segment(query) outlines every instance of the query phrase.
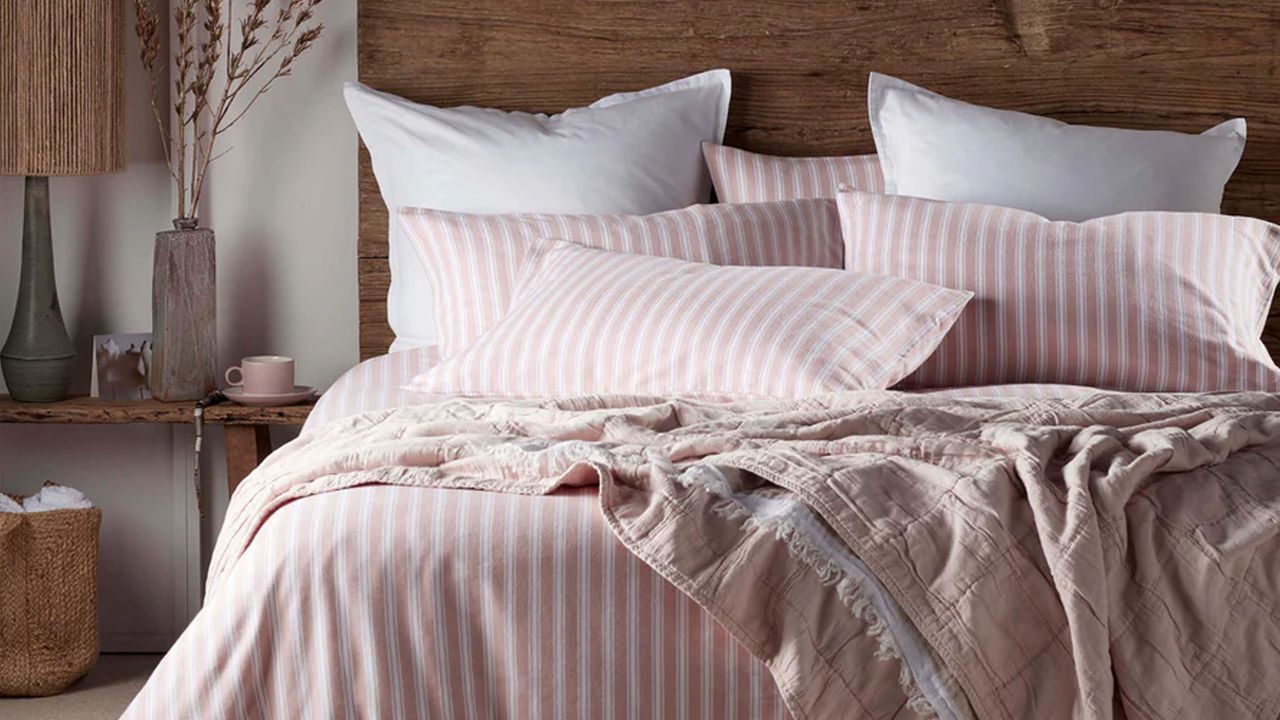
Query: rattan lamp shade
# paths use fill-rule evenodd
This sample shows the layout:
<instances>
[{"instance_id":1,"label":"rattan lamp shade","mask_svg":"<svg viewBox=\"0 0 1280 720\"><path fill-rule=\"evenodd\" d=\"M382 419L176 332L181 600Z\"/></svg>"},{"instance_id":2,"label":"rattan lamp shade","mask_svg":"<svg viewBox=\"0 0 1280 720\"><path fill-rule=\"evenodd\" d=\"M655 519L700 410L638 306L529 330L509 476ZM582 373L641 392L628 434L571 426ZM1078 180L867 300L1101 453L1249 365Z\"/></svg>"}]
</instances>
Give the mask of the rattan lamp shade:
<instances>
[{"instance_id":1,"label":"rattan lamp shade","mask_svg":"<svg viewBox=\"0 0 1280 720\"><path fill-rule=\"evenodd\" d=\"M0 0L0 174L37 176L98 174L118 171L124 167L123 0Z\"/></svg>"}]
</instances>

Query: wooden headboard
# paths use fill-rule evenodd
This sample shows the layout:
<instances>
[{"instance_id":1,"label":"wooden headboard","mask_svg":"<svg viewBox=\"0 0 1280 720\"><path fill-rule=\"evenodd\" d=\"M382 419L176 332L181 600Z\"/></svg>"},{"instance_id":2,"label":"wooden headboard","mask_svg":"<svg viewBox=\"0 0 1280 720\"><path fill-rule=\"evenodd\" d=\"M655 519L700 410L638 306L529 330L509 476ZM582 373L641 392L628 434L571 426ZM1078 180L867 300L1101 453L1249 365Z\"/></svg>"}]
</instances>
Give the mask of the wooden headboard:
<instances>
[{"instance_id":1,"label":"wooden headboard","mask_svg":"<svg viewBox=\"0 0 1280 720\"><path fill-rule=\"evenodd\" d=\"M754 150L785 154L833 154L874 151L865 109L868 70L892 73L958 99L1052 116L1070 122L1198 132L1231 116L1249 118L1247 152L1226 192L1224 212L1280 220L1280 80L1277 76L1280 4L1243 0L443 0L360 0L358 10L359 78L368 85L418 101L439 105L469 104L548 112L584 104L611 92L641 88L715 66L733 70L734 91L726 143ZM388 281L387 215L363 148L360 166L360 338L362 358L384 353L392 338L384 312ZM1266 340L1274 355L1280 348L1280 322L1274 309Z\"/></svg>"}]
</instances>

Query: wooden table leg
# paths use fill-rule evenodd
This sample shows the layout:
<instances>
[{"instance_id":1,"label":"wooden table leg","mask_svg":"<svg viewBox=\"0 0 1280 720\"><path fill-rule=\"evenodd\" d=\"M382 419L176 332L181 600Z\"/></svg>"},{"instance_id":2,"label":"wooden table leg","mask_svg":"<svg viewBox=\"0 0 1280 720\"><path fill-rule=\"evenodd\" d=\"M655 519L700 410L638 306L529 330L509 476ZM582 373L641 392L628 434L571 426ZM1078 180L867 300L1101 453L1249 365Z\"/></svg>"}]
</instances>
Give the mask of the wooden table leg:
<instances>
[{"instance_id":1,"label":"wooden table leg","mask_svg":"<svg viewBox=\"0 0 1280 720\"><path fill-rule=\"evenodd\" d=\"M224 429L228 488L228 498L238 486L272 451L268 425L225 425Z\"/></svg>"}]
</instances>

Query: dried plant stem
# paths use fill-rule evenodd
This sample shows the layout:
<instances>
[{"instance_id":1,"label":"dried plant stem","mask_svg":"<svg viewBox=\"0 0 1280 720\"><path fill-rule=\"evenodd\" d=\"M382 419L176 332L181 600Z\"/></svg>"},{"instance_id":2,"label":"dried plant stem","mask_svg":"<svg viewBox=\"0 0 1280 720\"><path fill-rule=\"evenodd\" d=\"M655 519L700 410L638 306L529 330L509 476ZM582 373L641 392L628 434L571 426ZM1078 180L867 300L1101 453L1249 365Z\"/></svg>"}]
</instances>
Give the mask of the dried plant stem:
<instances>
[{"instance_id":1,"label":"dried plant stem","mask_svg":"<svg viewBox=\"0 0 1280 720\"><path fill-rule=\"evenodd\" d=\"M153 3L135 0L134 4L136 20L135 29L140 41L140 59L147 73L150 104L160 137L166 160L166 167L172 179L181 187L173 160L173 145L171 128L161 114L158 97L159 69L156 64L160 47L159 36L159 15Z\"/></svg>"},{"instance_id":2,"label":"dried plant stem","mask_svg":"<svg viewBox=\"0 0 1280 720\"><path fill-rule=\"evenodd\" d=\"M178 189L178 216L186 219L198 211L210 165L229 150L216 151L219 137L237 124L277 80L291 74L294 63L321 37L324 25L312 22L320 0L246 0L247 11L237 24L227 0L174 0L173 15L175 43L171 53L173 122L166 122L158 95L162 67L157 61L160 49L158 0L134 0L142 64L149 74L149 93L169 171ZM223 68L221 87L213 89L219 66ZM269 11L273 4L277 6L273 19ZM248 99L240 104L243 92Z\"/></svg>"},{"instance_id":3,"label":"dried plant stem","mask_svg":"<svg viewBox=\"0 0 1280 720\"><path fill-rule=\"evenodd\" d=\"M177 170L179 191L178 204L178 214L181 219L187 217L186 196L183 190L186 186L187 172L186 168L187 144L186 133L188 124L185 120L191 68L191 55L194 51L195 0L179 0L174 16L177 26L177 50L176 55L177 79L173 82L176 96L173 101L177 122L176 130L177 138Z\"/></svg>"},{"instance_id":4,"label":"dried plant stem","mask_svg":"<svg viewBox=\"0 0 1280 720\"><path fill-rule=\"evenodd\" d=\"M222 130L228 130L232 127L242 118L261 96L265 94L276 80L285 76L278 71L264 82L238 113L223 126Z\"/></svg>"},{"instance_id":5,"label":"dried plant stem","mask_svg":"<svg viewBox=\"0 0 1280 720\"><path fill-rule=\"evenodd\" d=\"M165 131L166 124L157 100L156 81L153 74L149 84L150 106L159 131L160 138L166 159L166 168L170 176L180 187L181 183L174 169L172 159L172 144L169 133Z\"/></svg>"}]
</instances>

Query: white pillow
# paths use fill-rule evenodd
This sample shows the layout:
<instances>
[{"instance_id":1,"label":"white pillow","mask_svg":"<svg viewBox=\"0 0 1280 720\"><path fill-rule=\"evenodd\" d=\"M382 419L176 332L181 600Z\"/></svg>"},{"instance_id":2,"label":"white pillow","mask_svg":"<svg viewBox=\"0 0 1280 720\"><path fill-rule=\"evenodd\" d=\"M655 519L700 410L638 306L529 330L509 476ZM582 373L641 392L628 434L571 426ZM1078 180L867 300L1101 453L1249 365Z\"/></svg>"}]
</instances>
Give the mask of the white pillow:
<instances>
[{"instance_id":1,"label":"white pillow","mask_svg":"<svg viewBox=\"0 0 1280 720\"><path fill-rule=\"evenodd\" d=\"M649 89L610 95L585 108L574 108L553 116L473 107L439 108L416 103L351 82L344 87L347 105L370 155L382 196L390 211L407 206L483 214L532 212L649 214L709 201L710 182L701 153L702 141L722 142L730 98L730 72L719 68ZM394 222L390 224L389 255L392 278L388 299L388 320L397 337L393 350L434 344L436 336L429 283L416 254Z\"/></svg>"},{"instance_id":2,"label":"white pillow","mask_svg":"<svg viewBox=\"0 0 1280 720\"><path fill-rule=\"evenodd\" d=\"M1073 125L1025 113L988 108L950 99L893 77L872 73L869 82L869 117L888 193L941 200L1004 206L1029 211L1053 220L1080 221L1130 211L1181 211L1219 213L1224 187L1239 162L1246 140L1245 119L1231 119L1199 135L1162 131L1144 131Z\"/></svg>"}]
</instances>

